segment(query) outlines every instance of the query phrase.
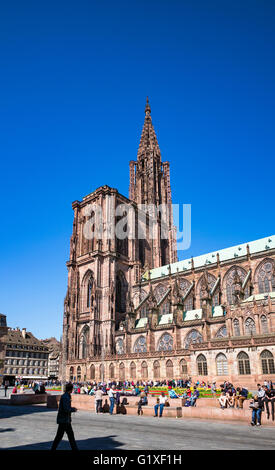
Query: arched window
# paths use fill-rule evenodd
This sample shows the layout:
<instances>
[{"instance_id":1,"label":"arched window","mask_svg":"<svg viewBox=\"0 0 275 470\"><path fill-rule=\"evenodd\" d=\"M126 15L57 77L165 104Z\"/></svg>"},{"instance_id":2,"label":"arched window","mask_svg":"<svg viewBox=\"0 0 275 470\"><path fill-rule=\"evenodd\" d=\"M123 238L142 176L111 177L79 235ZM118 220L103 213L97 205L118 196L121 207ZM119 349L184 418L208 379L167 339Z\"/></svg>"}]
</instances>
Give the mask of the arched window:
<instances>
[{"instance_id":1,"label":"arched window","mask_svg":"<svg viewBox=\"0 0 275 470\"><path fill-rule=\"evenodd\" d=\"M92 306L93 304L93 299L92 295L94 280L92 275L91 275L88 281L87 288L87 306L88 308Z\"/></svg>"},{"instance_id":2,"label":"arched window","mask_svg":"<svg viewBox=\"0 0 275 470\"><path fill-rule=\"evenodd\" d=\"M268 260L262 264L258 269L257 275L256 277L256 281L258 284L258 289L259 293L266 293L270 292L275 291L275 277L274 264L272 260Z\"/></svg>"},{"instance_id":3,"label":"arched window","mask_svg":"<svg viewBox=\"0 0 275 470\"><path fill-rule=\"evenodd\" d=\"M242 375L250 375L251 373L249 356L244 352L243 351L239 353L237 357L238 363L239 374Z\"/></svg>"},{"instance_id":4,"label":"arched window","mask_svg":"<svg viewBox=\"0 0 275 470\"><path fill-rule=\"evenodd\" d=\"M120 271L116 277L116 312L123 313L126 311L126 300L128 288L128 285L124 275L121 271Z\"/></svg>"},{"instance_id":5,"label":"arched window","mask_svg":"<svg viewBox=\"0 0 275 470\"><path fill-rule=\"evenodd\" d=\"M70 381L73 381L74 379L74 369L72 366L70 369Z\"/></svg>"},{"instance_id":6,"label":"arched window","mask_svg":"<svg viewBox=\"0 0 275 470\"><path fill-rule=\"evenodd\" d=\"M239 321L236 317L233 321L234 336L240 336L240 328Z\"/></svg>"},{"instance_id":7,"label":"arched window","mask_svg":"<svg viewBox=\"0 0 275 470\"><path fill-rule=\"evenodd\" d=\"M262 369L262 373L265 375L269 374L273 374L275 373L274 360L273 356L271 352L267 350L264 350L260 355L261 359Z\"/></svg>"},{"instance_id":8,"label":"arched window","mask_svg":"<svg viewBox=\"0 0 275 470\"><path fill-rule=\"evenodd\" d=\"M146 361L143 361L141 365L141 371L142 377L143 379L147 379L148 377L148 366Z\"/></svg>"},{"instance_id":9,"label":"arched window","mask_svg":"<svg viewBox=\"0 0 275 470\"><path fill-rule=\"evenodd\" d=\"M188 371L187 367L187 363L185 359L182 359L180 362L180 375L185 376L187 375Z\"/></svg>"},{"instance_id":10,"label":"arched window","mask_svg":"<svg viewBox=\"0 0 275 470\"><path fill-rule=\"evenodd\" d=\"M217 355L216 360L217 375L222 375L220 376L228 375L228 362L226 356L223 354L221 353Z\"/></svg>"},{"instance_id":11,"label":"arched window","mask_svg":"<svg viewBox=\"0 0 275 470\"><path fill-rule=\"evenodd\" d=\"M222 326L217 332L216 334L216 338L222 338L227 337L227 330L226 326Z\"/></svg>"},{"instance_id":12,"label":"arched window","mask_svg":"<svg viewBox=\"0 0 275 470\"><path fill-rule=\"evenodd\" d=\"M173 350L173 339L171 335L167 333L166 333L162 335L159 341L157 349L158 351L162 351Z\"/></svg>"},{"instance_id":13,"label":"arched window","mask_svg":"<svg viewBox=\"0 0 275 470\"><path fill-rule=\"evenodd\" d=\"M77 371L77 381L80 382L81 380L81 368L82 367L78 366Z\"/></svg>"},{"instance_id":14,"label":"arched window","mask_svg":"<svg viewBox=\"0 0 275 470\"><path fill-rule=\"evenodd\" d=\"M252 335L256 334L256 327L255 323L253 319L249 317L245 321L245 334L248 335Z\"/></svg>"},{"instance_id":15,"label":"arched window","mask_svg":"<svg viewBox=\"0 0 275 470\"><path fill-rule=\"evenodd\" d=\"M202 354L200 354L197 358L197 365L198 375L207 376L208 374L207 361L204 355Z\"/></svg>"},{"instance_id":16,"label":"arched window","mask_svg":"<svg viewBox=\"0 0 275 470\"><path fill-rule=\"evenodd\" d=\"M242 283L244 281L247 274L246 271L239 267L232 267L228 272L225 277L225 282L227 298L227 303L230 304L234 304L236 299L235 298L234 294L235 290L235 281L236 271ZM250 296L250 289L248 285L246 286L244 293L244 299Z\"/></svg>"},{"instance_id":17,"label":"arched window","mask_svg":"<svg viewBox=\"0 0 275 470\"><path fill-rule=\"evenodd\" d=\"M122 338L119 338L116 343L116 354L124 354L124 343Z\"/></svg>"},{"instance_id":18,"label":"arched window","mask_svg":"<svg viewBox=\"0 0 275 470\"><path fill-rule=\"evenodd\" d=\"M113 379L115 376L114 368L114 364L112 362L109 366L109 373L110 379Z\"/></svg>"},{"instance_id":19,"label":"arched window","mask_svg":"<svg viewBox=\"0 0 275 470\"><path fill-rule=\"evenodd\" d=\"M144 336L140 336L136 341L134 345L134 352L136 353L140 353L147 352L146 339Z\"/></svg>"},{"instance_id":20,"label":"arched window","mask_svg":"<svg viewBox=\"0 0 275 470\"><path fill-rule=\"evenodd\" d=\"M92 364L90 368L90 377L93 381L95 378L95 366Z\"/></svg>"},{"instance_id":21,"label":"arched window","mask_svg":"<svg viewBox=\"0 0 275 470\"><path fill-rule=\"evenodd\" d=\"M120 363L119 368L119 379L120 381L124 381L125 379L125 368L124 363Z\"/></svg>"},{"instance_id":22,"label":"arched window","mask_svg":"<svg viewBox=\"0 0 275 470\"><path fill-rule=\"evenodd\" d=\"M264 315L263 314L260 318L261 326L261 330L262 334L267 334L268 332L268 328L267 317Z\"/></svg>"},{"instance_id":23,"label":"arched window","mask_svg":"<svg viewBox=\"0 0 275 470\"><path fill-rule=\"evenodd\" d=\"M170 312L170 302L166 302L168 301L164 302L163 303L160 307L160 315L169 314Z\"/></svg>"},{"instance_id":24,"label":"arched window","mask_svg":"<svg viewBox=\"0 0 275 470\"><path fill-rule=\"evenodd\" d=\"M189 349L190 345L195 344L201 343L203 339L201 333L195 329L192 329L187 335L185 339L185 349Z\"/></svg>"},{"instance_id":25,"label":"arched window","mask_svg":"<svg viewBox=\"0 0 275 470\"><path fill-rule=\"evenodd\" d=\"M100 364L99 369L99 377L101 381L104 381L104 364Z\"/></svg>"},{"instance_id":26,"label":"arched window","mask_svg":"<svg viewBox=\"0 0 275 470\"><path fill-rule=\"evenodd\" d=\"M189 311L194 309L194 298L192 293L191 292L185 300L184 303L184 311Z\"/></svg>"},{"instance_id":27,"label":"arched window","mask_svg":"<svg viewBox=\"0 0 275 470\"><path fill-rule=\"evenodd\" d=\"M79 350L79 357L80 359L84 359L87 358L88 354L89 335L89 327L86 325L83 329L81 333L80 339Z\"/></svg>"},{"instance_id":28,"label":"arched window","mask_svg":"<svg viewBox=\"0 0 275 470\"><path fill-rule=\"evenodd\" d=\"M133 362L131 362L130 367L130 373L131 379L136 379L136 364Z\"/></svg>"},{"instance_id":29,"label":"arched window","mask_svg":"<svg viewBox=\"0 0 275 470\"><path fill-rule=\"evenodd\" d=\"M160 284L154 289L153 294L157 301L157 303L159 303L167 292L167 287L165 285L161 284Z\"/></svg>"},{"instance_id":30,"label":"arched window","mask_svg":"<svg viewBox=\"0 0 275 470\"><path fill-rule=\"evenodd\" d=\"M173 364L171 360L169 359L166 363L166 378L169 379L173 379Z\"/></svg>"},{"instance_id":31,"label":"arched window","mask_svg":"<svg viewBox=\"0 0 275 470\"><path fill-rule=\"evenodd\" d=\"M148 315L148 306L146 302L141 308L140 311L140 318L146 318Z\"/></svg>"},{"instance_id":32,"label":"arched window","mask_svg":"<svg viewBox=\"0 0 275 470\"><path fill-rule=\"evenodd\" d=\"M160 365L159 361L154 361L153 365L153 369L154 377L155 379L159 379L160 377Z\"/></svg>"}]
</instances>

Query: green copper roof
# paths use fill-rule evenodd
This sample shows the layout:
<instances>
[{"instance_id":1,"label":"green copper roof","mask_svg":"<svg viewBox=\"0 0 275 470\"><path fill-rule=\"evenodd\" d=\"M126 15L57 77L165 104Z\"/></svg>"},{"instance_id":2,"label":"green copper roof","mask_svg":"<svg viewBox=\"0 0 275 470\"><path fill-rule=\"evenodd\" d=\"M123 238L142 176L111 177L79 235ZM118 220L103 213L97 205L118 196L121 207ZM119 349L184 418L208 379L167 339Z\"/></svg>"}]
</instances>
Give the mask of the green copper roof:
<instances>
[{"instance_id":1,"label":"green copper roof","mask_svg":"<svg viewBox=\"0 0 275 470\"><path fill-rule=\"evenodd\" d=\"M194 268L206 267L217 262L217 254L219 254L220 262L237 259L247 255L247 244L249 247L250 254L253 254L261 252L265 252L267 256L270 250L275 249L275 235L273 235L268 237L238 245L202 255L193 258ZM171 264L170 266L171 270L171 274L175 274L177 272L183 272L191 269L192 265L192 259L191 258ZM161 267L150 270L152 280L166 276L169 274L169 264Z\"/></svg>"}]
</instances>

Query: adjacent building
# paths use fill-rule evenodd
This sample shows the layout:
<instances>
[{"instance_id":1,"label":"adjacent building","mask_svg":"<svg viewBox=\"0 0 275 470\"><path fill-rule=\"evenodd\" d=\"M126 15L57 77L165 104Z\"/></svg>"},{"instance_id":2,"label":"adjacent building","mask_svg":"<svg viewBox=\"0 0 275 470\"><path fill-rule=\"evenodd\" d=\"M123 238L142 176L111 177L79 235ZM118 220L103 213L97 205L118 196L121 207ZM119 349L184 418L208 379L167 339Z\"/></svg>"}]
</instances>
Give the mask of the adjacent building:
<instances>
[{"instance_id":1,"label":"adjacent building","mask_svg":"<svg viewBox=\"0 0 275 470\"><path fill-rule=\"evenodd\" d=\"M7 327L6 316L2 314L0 314L0 385L2 385L4 376L4 368L6 352L6 337L8 329Z\"/></svg>"},{"instance_id":2,"label":"adjacent building","mask_svg":"<svg viewBox=\"0 0 275 470\"><path fill-rule=\"evenodd\" d=\"M62 352L61 343L56 338L52 337L51 338L43 340L42 339L43 344L47 347L49 351L48 362L48 378L53 380L57 380L61 379L61 350Z\"/></svg>"},{"instance_id":3,"label":"adjacent building","mask_svg":"<svg viewBox=\"0 0 275 470\"><path fill-rule=\"evenodd\" d=\"M251 386L266 379L275 381L274 355L275 351L275 235L223 249L181 261L177 259L173 221L169 163L162 162L160 150L152 123L150 106L147 100L145 111L145 119L136 161L130 161L129 199L113 188L104 185L81 200L73 202L74 217L68 266L68 287L64 305L63 330L63 352L66 363L66 379L76 380L129 379L164 379L190 377L194 380L215 381L231 380L236 384ZM158 215L156 228L158 236L153 239L149 238L150 213L144 212L142 229L144 237L139 236L139 226L134 225L134 237L121 239L114 237L87 238L85 230L93 215L89 208L95 205L101 207L103 216L102 230L104 234L108 229L110 212L120 204L128 205L135 216L140 216L142 207L165 204L167 208L165 223L167 234L166 240L160 236L162 219Z\"/></svg>"},{"instance_id":4,"label":"adjacent building","mask_svg":"<svg viewBox=\"0 0 275 470\"><path fill-rule=\"evenodd\" d=\"M4 375L12 384L15 379L30 380L43 380L48 379L48 364L49 350L47 346L24 328L21 331L19 328L13 329L8 327L6 339L6 346L4 370Z\"/></svg>"}]
</instances>

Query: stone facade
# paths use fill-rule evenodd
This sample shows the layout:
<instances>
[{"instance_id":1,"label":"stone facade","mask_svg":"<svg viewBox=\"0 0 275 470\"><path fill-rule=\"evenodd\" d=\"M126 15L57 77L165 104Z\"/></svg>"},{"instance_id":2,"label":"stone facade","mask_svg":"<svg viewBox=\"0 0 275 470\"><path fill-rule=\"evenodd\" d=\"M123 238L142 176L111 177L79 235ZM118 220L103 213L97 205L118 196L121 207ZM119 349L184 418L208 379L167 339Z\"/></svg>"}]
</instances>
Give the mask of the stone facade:
<instances>
[{"instance_id":1,"label":"stone facade","mask_svg":"<svg viewBox=\"0 0 275 470\"><path fill-rule=\"evenodd\" d=\"M19 328L14 329L8 328L6 339L6 345L4 371L4 377L8 378L12 382L18 378L28 380L40 380L48 378L48 358L49 352L48 347L44 345L42 341L34 337L32 333L28 331L24 327L21 331Z\"/></svg>"},{"instance_id":2,"label":"stone facade","mask_svg":"<svg viewBox=\"0 0 275 470\"><path fill-rule=\"evenodd\" d=\"M115 189L105 185L82 199L73 203L74 217L68 272L68 288L65 300L63 323L63 352L66 365L64 378L73 380L132 379L160 379L189 377L205 381L230 379L235 383L252 385L266 378L275 380L274 360L275 342L275 236L270 237L178 262L175 241L175 228L173 224L169 163L161 161L161 156L151 117L151 110L147 100L145 111L145 120L136 162L130 161L130 175L129 200ZM125 203L131 208L136 220L140 220L141 205L164 204L168 207L166 222L167 239L163 240L160 236L150 239L147 232L151 214L144 216L143 230L147 233L143 240L138 239L138 225L134 224L134 237L121 240L105 237L87 239L85 231L88 223L93 217L93 204L97 204L103 212L102 234L109 229L111 209ZM94 231L92 222L89 227Z\"/></svg>"},{"instance_id":3,"label":"stone facade","mask_svg":"<svg viewBox=\"0 0 275 470\"><path fill-rule=\"evenodd\" d=\"M59 380L61 377L61 365L62 361L61 356L62 349L61 348L61 342L59 342L56 338L52 337L51 338L43 340L42 339L43 344L47 347L49 351L48 362L48 369L47 374L49 378L50 379L54 379Z\"/></svg>"}]
</instances>

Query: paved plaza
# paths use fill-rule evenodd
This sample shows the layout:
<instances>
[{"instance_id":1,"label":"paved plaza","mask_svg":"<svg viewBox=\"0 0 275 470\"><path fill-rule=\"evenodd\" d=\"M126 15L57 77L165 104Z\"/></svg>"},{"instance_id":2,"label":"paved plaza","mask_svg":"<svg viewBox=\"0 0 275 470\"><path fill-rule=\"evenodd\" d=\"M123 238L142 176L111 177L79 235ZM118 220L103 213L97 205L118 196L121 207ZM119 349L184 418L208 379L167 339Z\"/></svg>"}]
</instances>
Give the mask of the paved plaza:
<instances>
[{"instance_id":1,"label":"paved plaza","mask_svg":"<svg viewBox=\"0 0 275 470\"><path fill-rule=\"evenodd\" d=\"M79 411L73 415L72 423L79 449L84 450L188 450L195 449L206 450L210 449L237 450L254 450L259 449L266 450L275 448L275 429L266 427L256 428L247 424L214 422L199 420L168 418L159 418L140 416L133 416L101 414L97 415L87 411ZM0 405L0 448L12 450L46 450L50 448L57 429L56 420L57 410L47 409L46 405L14 406ZM59 449L71 449L66 436L59 446Z\"/></svg>"}]
</instances>

